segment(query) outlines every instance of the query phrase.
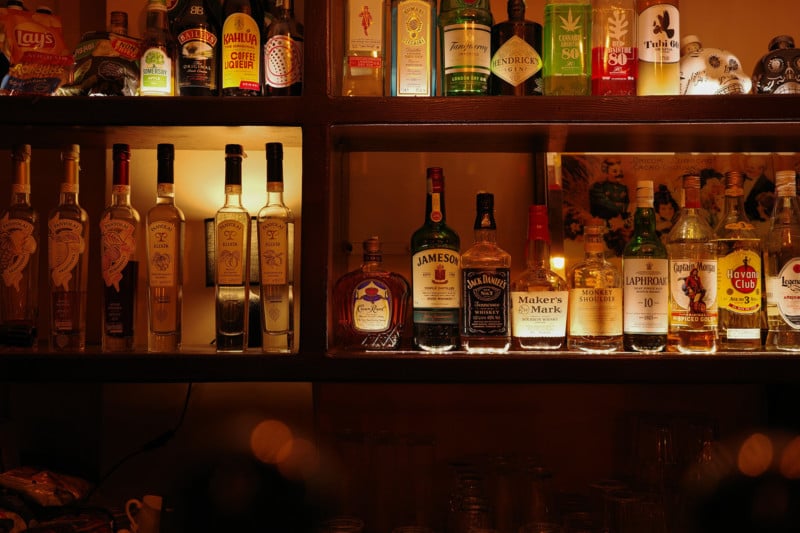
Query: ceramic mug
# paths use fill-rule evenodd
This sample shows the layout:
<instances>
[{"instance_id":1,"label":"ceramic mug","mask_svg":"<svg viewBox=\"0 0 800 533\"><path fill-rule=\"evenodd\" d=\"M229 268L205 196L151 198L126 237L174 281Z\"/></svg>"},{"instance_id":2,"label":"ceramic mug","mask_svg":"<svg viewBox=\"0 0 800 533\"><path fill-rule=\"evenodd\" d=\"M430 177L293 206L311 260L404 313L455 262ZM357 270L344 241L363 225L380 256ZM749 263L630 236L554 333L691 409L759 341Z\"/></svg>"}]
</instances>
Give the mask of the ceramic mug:
<instances>
[{"instance_id":1,"label":"ceramic mug","mask_svg":"<svg viewBox=\"0 0 800 533\"><path fill-rule=\"evenodd\" d=\"M157 495L145 495L141 500L137 499L131 499L126 502L125 508L126 514L130 522L132 533L159 533L162 504L162 497Z\"/></svg>"}]
</instances>

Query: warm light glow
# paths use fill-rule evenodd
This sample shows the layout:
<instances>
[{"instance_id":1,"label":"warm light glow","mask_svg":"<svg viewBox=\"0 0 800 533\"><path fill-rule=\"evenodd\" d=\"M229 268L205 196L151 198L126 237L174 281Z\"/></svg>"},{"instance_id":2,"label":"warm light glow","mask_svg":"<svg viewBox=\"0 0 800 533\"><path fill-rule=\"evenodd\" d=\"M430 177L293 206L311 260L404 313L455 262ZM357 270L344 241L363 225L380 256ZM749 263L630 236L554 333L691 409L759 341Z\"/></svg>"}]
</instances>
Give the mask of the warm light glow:
<instances>
[{"instance_id":1,"label":"warm light glow","mask_svg":"<svg viewBox=\"0 0 800 533\"><path fill-rule=\"evenodd\" d=\"M754 433L747 438L741 445L738 456L738 469L745 475L753 477L759 476L763 474L770 468L774 455L773 444L770 439L766 435L759 433Z\"/></svg>"},{"instance_id":2,"label":"warm light glow","mask_svg":"<svg viewBox=\"0 0 800 533\"><path fill-rule=\"evenodd\" d=\"M565 257L561 256L551 256L550 261L551 265L551 269L562 277L564 277L565 273Z\"/></svg>"},{"instance_id":3,"label":"warm light glow","mask_svg":"<svg viewBox=\"0 0 800 533\"><path fill-rule=\"evenodd\" d=\"M800 479L800 437L794 437L786 446L783 451L780 463L780 472L785 478L792 479Z\"/></svg>"},{"instance_id":4,"label":"warm light glow","mask_svg":"<svg viewBox=\"0 0 800 533\"><path fill-rule=\"evenodd\" d=\"M259 423L252 431L250 441L251 449L256 458L264 463L271 464L278 464L282 458L281 453L286 453L284 448L288 445L290 446L293 439L292 432L288 426L282 422L277 420L266 420Z\"/></svg>"},{"instance_id":5,"label":"warm light glow","mask_svg":"<svg viewBox=\"0 0 800 533\"><path fill-rule=\"evenodd\" d=\"M278 457L278 469L285 478L295 481L302 481L310 479L318 472L320 464L319 452L314 444L306 439L298 438L287 442L279 452Z\"/></svg>"}]
</instances>

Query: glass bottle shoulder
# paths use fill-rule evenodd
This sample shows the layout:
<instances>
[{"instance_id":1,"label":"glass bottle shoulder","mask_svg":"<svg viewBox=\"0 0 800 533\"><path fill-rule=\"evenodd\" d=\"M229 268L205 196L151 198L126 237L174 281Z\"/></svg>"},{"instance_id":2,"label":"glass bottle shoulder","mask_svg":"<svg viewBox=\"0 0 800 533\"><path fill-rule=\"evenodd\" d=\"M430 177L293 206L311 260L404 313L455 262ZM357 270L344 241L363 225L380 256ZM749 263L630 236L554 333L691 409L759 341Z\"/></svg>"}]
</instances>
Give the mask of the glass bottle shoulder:
<instances>
[{"instance_id":1,"label":"glass bottle shoulder","mask_svg":"<svg viewBox=\"0 0 800 533\"><path fill-rule=\"evenodd\" d=\"M419 228L412 234L411 243L412 253L425 249L436 248L443 248L460 251L460 239L457 233L451 228L442 222L437 224L426 224Z\"/></svg>"},{"instance_id":2,"label":"glass bottle shoulder","mask_svg":"<svg viewBox=\"0 0 800 533\"><path fill-rule=\"evenodd\" d=\"M257 216L258 220L262 220L272 218L281 219L287 222L294 222L294 217L291 209L284 205L280 204L267 204L258 211Z\"/></svg>"},{"instance_id":3,"label":"glass bottle shoulder","mask_svg":"<svg viewBox=\"0 0 800 533\"><path fill-rule=\"evenodd\" d=\"M37 226L39 219L38 211L34 209L31 205L23 203L14 203L6 209L0 210L0 221L7 216L9 219L18 220L22 220Z\"/></svg>"},{"instance_id":4,"label":"glass bottle shoulder","mask_svg":"<svg viewBox=\"0 0 800 533\"><path fill-rule=\"evenodd\" d=\"M567 283L570 288L618 288L622 286L622 274L620 270L603 258L599 257L590 257L575 265L569 273Z\"/></svg>"},{"instance_id":5,"label":"glass bottle shoulder","mask_svg":"<svg viewBox=\"0 0 800 533\"><path fill-rule=\"evenodd\" d=\"M511 282L511 290L527 292L536 291L566 291L568 287L567 281L555 272L546 268L540 269L527 269L515 279Z\"/></svg>"},{"instance_id":6,"label":"glass bottle shoulder","mask_svg":"<svg viewBox=\"0 0 800 533\"><path fill-rule=\"evenodd\" d=\"M496 244L496 243L489 241L480 241L475 243L461 254L462 267L466 268L473 267L479 267L510 268L511 264L511 255Z\"/></svg>"},{"instance_id":7,"label":"glass bottle shoulder","mask_svg":"<svg viewBox=\"0 0 800 533\"><path fill-rule=\"evenodd\" d=\"M702 215L699 210L693 210L682 213L668 235L667 243L694 242L708 242L714 239L714 231L708 222L706 217Z\"/></svg>"},{"instance_id":8,"label":"glass bottle shoulder","mask_svg":"<svg viewBox=\"0 0 800 533\"><path fill-rule=\"evenodd\" d=\"M146 217L147 224L157 221L172 221L176 223L185 223L185 216L182 210L178 206L173 203L158 203L148 211Z\"/></svg>"}]
</instances>

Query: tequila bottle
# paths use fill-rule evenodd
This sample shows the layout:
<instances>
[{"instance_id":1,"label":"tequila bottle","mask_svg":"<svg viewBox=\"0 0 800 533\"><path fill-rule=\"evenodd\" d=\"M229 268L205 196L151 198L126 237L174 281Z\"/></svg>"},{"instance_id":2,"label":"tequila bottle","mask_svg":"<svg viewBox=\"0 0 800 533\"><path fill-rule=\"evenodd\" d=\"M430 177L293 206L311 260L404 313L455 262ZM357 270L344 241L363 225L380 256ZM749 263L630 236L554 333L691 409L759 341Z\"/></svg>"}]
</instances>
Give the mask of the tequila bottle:
<instances>
[{"instance_id":1,"label":"tequila bottle","mask_svg":"<svg viewBox=\"0 0 800 533\"><path fill-rule=\"evenodd\" d=\"M768 53L761 57L754 69L752 78L753 90L754 94L795 94L800 93L800 73L798 73L798 59L800 59L800 52L795 47L794 39L788 35L778 35L771 40L768 46Z\"/></svg>"},{"instance_id":2,"label":"tequila bottle","mask_svg":"<svg viewBox=\"0 0 800 533\"><path fill-rule=\"evenodd\" d=\"M436 14L436 0L392 0L392 39L391 96L436 96L436 51L437 29Z\"/></svg>"},{"instance_id":3,"label":"tequila bottle","mask_svg":"<svg viewBox=\"0 0 800 533\"><path fill-rule=\"evenodd\" d=\"M302 28L295 19L293 5L295 0L277 0L274 5L277 16L264 31L265 35L264 54L264 94L268 96L298 96L302 95L304 42Z\"/></svg>"},{"instance_id":4,"label":"tequila bottle","mask_svg":"<svg viewBox=\"0 0 800 533\"><path fill-rule=\"evenodd\" d=\"M347 0L345 6L345 54L343 60L343 72L342 95L347 96L384 96L384 88L385 50L384 45L385 18L382 0Z\"/></svg>"},{"instance_id":5,"label":"tequila bottle","mask_svg":"<svg viewBox=\"0 0 800 533\"><path fill-rule=\"evenodd\" d=\"M139 91L141 96L172 96L176 95L175 82L175 68L177 57L177 44L169 28L166 0L149 0L147 7L147 20L146 31L141 48L142 52L139 59L140 67L140 82Z\"/></svg>"},{"instance_id":6,"label":"tequila bottle","mask_svg":"<svg viewBox=\"0 0 800 533\"><path fill-rule=\"evenodd\" d=\"M79 182L79 145L72 145L62 153L63 177L60 187L60 197L58 205L50 212L48 220L48 244L51 327L50 346L53 351L81 351L85 350L86 334L86 306L88 275L88 254L89 218L87 212L78 204Z\"/></svg>"},{"instance_id":7,"label":"tequila bottle","mask_svg":"<svg viewBox=\"0 0 800 533\"><path fill-rule=\"evenodd\" d=\"M290 209L285 205L283 197L284 188L283 171L283 145L279 143L266 143L267 175L267 203L257 214L257 231L259 259L262 332L262 351L268 353L288 353L292 351L294 336L293 306L294 218Z\"/></svg>"},{"instance_id":8,"label":"tequila bottle","mask_svg":"<svg viewBox=\"0 0 800 533\"><path fill-rule=\"evenodd\" d=\"M590 41L592 8L590 0L547 0L545 4L543 48L544 56L543 73L544 95L591 95L591 45Z\"/></svg>"},{"instance_id":9,"label":"tequila bottle","mask_svg":"<svg viewBox=\"0 0 800 533\"><path fill-rule=\"evenodd\" d=\"M242 205L242 163L244 152L240 144L227 144L225 151L225 203L215 214L214 223L215 251L216 351L221 352L242 352L248 347L250 239L250 215Z\"/></svg>"},{"instance_id":10,"label":"tequila bottle","mask_svg":"<svg viewBox=\"0 0 800 533\"><path fill-rule=\"evenodd\" d=\"M680 35L679 4L678 0L637 0L638 20L638 62L637 95L676 95L680 93Z\"/></svg>"},{"instance_id":11,"label":"tequila bottle","mask_svg":"<svg viewBox=\"0 0 800 533\"><path fill-rule=\"evenodd\" d=\"M131 351L134 346L134 326L136 318L138 267L136 252L140 216L130 203L130 176L129 172L130 150L128 144L114 144L112 150L113 163L112 190L112 201L103 213L100 221L101 263L102 278L104 283L102 313L102 350L107 351Z\"/></svg>"},{"instance_id":12,"label":"tequila bottle","mask_svg":"<svg viewBox=\"0 0 800 533\"><path fill-rule=\"evenodd\" d=\"M493 21L489 0L441 0L438 23L440 31L442 80L442 96L471 96L488 95L488 81L491 71L491 33Z\"/></svg>"},{"instance_id":13,"label":"tequila bottle","mask_svg":"<svg viewBox=\"0 0 800 533\"><path fill-rule=\"evenodd\" d=\"M592 27L592 94L603 96L613 95L624 96L636 94L636 84L638 55L636 29L636 7L635 0L599 0L594 3Z\"/></svg>"},{"instance_id":14,"label":"tequila bottle","mask_svg":"<svg viewBox=\"0 0 800 533\"><path fill-rule=\"evenodd\" d=\"M31 206L30 199L31 186L30 177L30 164L31 150L30 145L17 145L12 148L12 192L10 205L0 213L0 345L37 348L39 304L38 291L39 220L38 212Z\"/></svg>"},{"instance_id":15,"label":"tequila bottle","mask_svg":"<svg viewBox=\"0 0 800 533\"><path fill-rule=\"evenodd\" d=\"M512 95L519 96L543 94L542 70L542 25L525 19L525 0L508 0L507 5L508 20L495 24L492 29L492 49L490 91L491 95Z\"/></svg>"}]
</instances>

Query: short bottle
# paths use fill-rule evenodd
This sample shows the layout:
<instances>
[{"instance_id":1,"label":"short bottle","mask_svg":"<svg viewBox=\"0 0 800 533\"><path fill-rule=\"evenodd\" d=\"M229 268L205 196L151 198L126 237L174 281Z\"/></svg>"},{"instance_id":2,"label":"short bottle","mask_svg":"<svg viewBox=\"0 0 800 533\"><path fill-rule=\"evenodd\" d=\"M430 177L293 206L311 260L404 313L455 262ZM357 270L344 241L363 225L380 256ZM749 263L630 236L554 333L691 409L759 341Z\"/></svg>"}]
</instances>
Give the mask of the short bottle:
<instances>
[{"instance_id":1,"label":"short bottle","mask_svg":"<svg viewBox=\"0 0 800 533\"><path fill-rule=\"evenodd\" d=\"M11 346L36 349L38 341L39 300L38 293L38 269L40 238L40 224L38 212L31 206L30 197L31 190L30 171L31 147L25 144L12 147L11 192L11 200L9 206L0 213L0 346Z\"/></svg>"},{"instance_id":2,"label":"short bottle","mask_svg":"<svg viewBox=\"0 0 800 533\"><path fill-rule=\"evenodd\" d=\"M219 94L220 47L221 26L218 17L219 4L210 0L187 0L183 5L175 21L175 34L178 46L177 63L177 77L178 95L183 96L215 96Z\"/></svg>"},{"instance_id":3,"label":"short bottle","mask_svg":"<svg viewBox=\"0 0 800 533\"><path fill-rule=\"evenodd\" d=\"M260 96L262 92L262 44L261 25L264 19L260 0L225 0L222 8L221 87L223 96Z\"/></svg>"},{"instance_id":4,"label":"short bottle","mask_svg":"<svg viewBox=\"0 0 800 533\"><path fill-rule=\"evenodd\" d=\"M345 14L343 71L342 96L384 96L385 54L384 38L385 34L385 18L382 0L346 0L344 10Z\"/></svg>"},{"instance_id":5,"label":"short bottle","mask_svg":"<svg viewBox=\"0 0 800 533\"><path fill-rule=\"evenodd\" d=\"M751 92L752 86L751 78L743 72L740 60L729 51L716 48L704 48L699 38L695 35L688 35L681 40L680 81L680 95L715 95L746 94Z\"/></svg>"},{"instance_id":6,"label":"short bottle","mask_svg":"<svg viewBox=\"0 0 800 533\"><path fill-rule=\"evenodd\" d=\"M636 87L638 52L636 9L636 0L595 0L592 12L592 64L591 68L592 84L592 95L605 96L627 96L636 95Z\"/></svg>"},{"instance_id":7,"label":"short bottle","mask_svg":"<svg viewBox=\"0 0 800 533\"><path fill-rule=\"evenodd\" d=\"M623 309L623 346L626 351L649 352L659 352L664 350L666 346L668 327L669 282L668 259L667 251L656 230L656 218L653 206L654 193L653 182L648 179L637 182L633 235L623 251L624 304Z\"/></svg>"},{"instance_id":8,"label":"short bottle","mask_svg":"<svg viewBox=\"0 0 800 533\"><path fill-rule=\"evenodd\" d=\"M777 199L770 219L770 230L764 244L764 274L766 285L768 331L765 346L768 350L778 350L794 352L800 352L800 301L796 297L796 287L800 286L800 204L798 203L795 170L782 170L776 172L775 181Z\"/></svg>"},{"instance_id":9,"label":"short bottle","mask_svg":"<svg viewBox=\"0 0 800 533\"><path fill-rule=\"evenodd\" d=\"M336 282L334 290L334 310L336 318L335 341L336 346L346 350L359 350L372 351L395 350L401 347L409 301L410 287L407 281L402 275L387 270L382 264L382 255L380 241L376 235L363 241L363 261L358 268L345 274Z\"/></svg>"},{"instance_id":10,"label":"short bottle","mask_svg":"<svg viewBox=\"0 0 800 533\"><path fill-rule=\"evenodd\" d=\"M700 175L688 175L683 177L684 204L677 220L667 237L670 283L670 312L667 350L685 353L713 353L717 351L717 333L718 319L717 296L717 252L714 233L701 206L700 197Z\"/></svg>"},{"instance_id":11,"label":"short bottle","mask_svg":"<svg viewBox=\"0 0 800 533\"><path fill-rule=\"evenodd\" d=\"M568 289L566 281L550 268L550 237L548 215L548 207L544 205L531 205L529 209L528 240L525 271L511 283L512 350L557 350L566 348L566 330L568 311Z\"/></svg>"},{"instance_id":12,"label":"short bottle","mask_svg":"<svg viewBox=\"0 0 800 533\"><path fill-rule=\"evenodd\" d=\"M638 22L638 58L637 95L678 95L680 91L680 25L678 0L637 0Z\"/></svg>"},{"instance_id":13,"label":"short bottle","mask_svg":"<svg viewBox=\"0 0 800 533\"><path fill-rule=\"evenodd\" d=\"M623 300L623 282L621 272L605 258L605 242L603 237L606 228L604 219L593 218L584 226L584 259L570 270L567 280L569 291L568 348L572 350L599 353L621 351L623 347L623 321L621 311Z\"/></svg>"},{"instance_id":14,"label":"short bottle","mask_svg":"<svg viewBox=\"0 0 800 533\"><path fill-rule=\"evenodd\" d=\"M166 0L149 0L147 7L147 15L146 30L141 48L142 52L140 56L140 76L139 91L141 96L176 96L175 77L175 68L177 57L177 44L169 28Z\"/></svg>"},{"instance_id":15,"label":"short bottle","mask_svg":"<svg viewBox=\"0 0 800 533\"><path fill-rule=\"evenodd\" d=\"M86 342L86 308L88 277L89 218L87 212L78 204L80 147L72 144L61 155L63 166L63 177L60 187L60 198L58 204L50 213L48 219L48 240L50 307L50 348L55 351L84 351Z\"/></svg>"},{"instance_id":16,"label":"short bottle","mask_svg":"<svg viewBox=\"0 0 800 533\"><path fill-rule=\"evenodd\" d=\"M391 96L436 96L437 40L437 11L436 0L392 0L391 14L392 33Z\"/></svg>"},{"instance_id":17,"label":"short bottle","mask_svg":"<svg viewBox=\"0 0 800 533\"><path fill-rule=\"evenodd\" d=\"M493 21L489 0L441 0L438 22L440 37L442 84L442 96L484 96L489 94L488 81L491 71L491 33Z\"/></svg>"},{"instance_id":18,"label":"short bottle","mask_svg":"<svg viewBox=\"0 0 800 533\"><path fill-rule=\"evenodd\" d=\"M544 82L544 95L551 96L565 95L578 96L591 94L591 28L592 8L590 0L546 0L544 10L544 32L543 43L544 61L542 74Z\"/></svg>"},{"instance_id":19,"label":"short bottle","mask_svg":"<svg viewBox=\"0 0 800 533\"><path fill-rule=\"evenodd\" d=\"M130 203L130 147L126 144L114 144L112 148L112 201L102 214L100 222L101 264L103 282L102 325L102 351L131 351L134 347L134 333L137 310L138 263L136 255L140 216Z\"/></svg>"},{"instance_id":20,"label":"short bottle","mask_svg":"<svg viewBox=\"0 0 800 533\"><path fill-rule=\"evenodd\" d=\"M796 76L797 67L796 62L797 53L793 37L786 35L778 35L771 40L768 46L768 52L757 62L752 75L753 90L754 94L793 94L800 93L800 80Z\"/></svg>"},{"instance_id":21,"label":"short bottle","mask_svg":"<svg viewBox=\"0 0 800 533\"><path fill-rule=\"evenodd\" d=\"M490 94L497 95L530 96L543 94L542 67L542 25L525 19L526 0L508 0L507 5L508 20L495 24L492 28L492 49L490 85Z\"/></svg>"},{"instance_id":22,"label":"short bottle","mask_svg":"<svg viewBox=\"0 0 800 533\"><path fill-rule=\"evenodd\" d=\"M263 57L264 63L264 84L263 93L267 96L298 96L302 95L303 75L304 41L302 28L295 19L294 10L294 0L276 0L274 13L278 14L264 30L265 38Z\"/></svg>"}]
</instances>

